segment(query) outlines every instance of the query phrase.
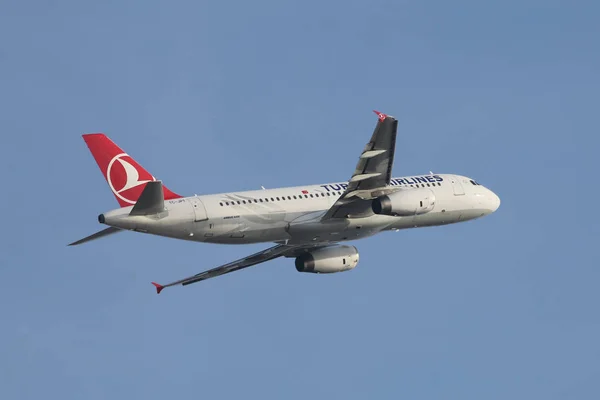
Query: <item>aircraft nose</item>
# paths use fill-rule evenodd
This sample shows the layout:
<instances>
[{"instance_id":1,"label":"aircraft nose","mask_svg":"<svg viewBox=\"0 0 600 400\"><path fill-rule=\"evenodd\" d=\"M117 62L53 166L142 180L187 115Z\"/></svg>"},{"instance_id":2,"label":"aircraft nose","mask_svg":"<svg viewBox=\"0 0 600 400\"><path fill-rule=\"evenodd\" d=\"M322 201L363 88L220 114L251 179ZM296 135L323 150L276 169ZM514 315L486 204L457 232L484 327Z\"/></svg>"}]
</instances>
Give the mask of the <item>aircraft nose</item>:
<instances>
[{"instance_id":1,"label":"aircraft nose","mask_svg":"<svg viewBox=\"0 0 600 400\"><path fill-rule=\"evenodd\" d=\"M490 189L489 199L490 205L490 209L492 213L496 211L499 207L501 202L499 197L493 192Z\"/></svg>"}]
</instances>

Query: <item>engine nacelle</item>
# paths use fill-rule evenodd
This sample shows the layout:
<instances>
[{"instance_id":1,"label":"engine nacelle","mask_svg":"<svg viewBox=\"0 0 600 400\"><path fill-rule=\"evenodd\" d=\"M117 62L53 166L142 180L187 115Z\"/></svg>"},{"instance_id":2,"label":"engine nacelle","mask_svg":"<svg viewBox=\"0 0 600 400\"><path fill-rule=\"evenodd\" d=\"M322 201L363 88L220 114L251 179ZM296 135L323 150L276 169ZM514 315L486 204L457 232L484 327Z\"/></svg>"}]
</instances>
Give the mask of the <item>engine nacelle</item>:
<instances>
[{"instance_id":1,"label":"engine nacelle","mask_svg":"<svg viewBox=\"0 0 600 400\"><path fill-rule=\"evenodd\" d=\"M394 216L410 216L423 214L433 210L435 203L435 194L429 189L423 188L401 190L375 199L372 204L372 209L375 214L380 214Z\"/></svg>"},{"instance_id":2,"label":"engine nacelle","mask_svg":"<svg viewBox=\"0 0 600 400\"><path fill-rule=\"evenodd\" d=\"M305 253L297 257L295 261L295 265L298 272L325 273L332 273L346 271L355 268L359 260L359 255L358 250L353 246L339 245L319 249Z\"/></svg>"}]
</instances>

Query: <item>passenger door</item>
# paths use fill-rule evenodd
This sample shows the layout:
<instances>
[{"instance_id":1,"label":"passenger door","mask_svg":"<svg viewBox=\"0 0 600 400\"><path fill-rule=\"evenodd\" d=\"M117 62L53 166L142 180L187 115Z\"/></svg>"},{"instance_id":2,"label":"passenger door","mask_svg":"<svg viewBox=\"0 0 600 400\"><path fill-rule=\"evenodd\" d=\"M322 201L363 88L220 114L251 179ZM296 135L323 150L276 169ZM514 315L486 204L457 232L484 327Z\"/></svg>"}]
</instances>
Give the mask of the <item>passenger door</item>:
<instances>
[{"instance_id":1,"label":"passenger door","mask_svg":"<svg viewBox=\"0 0 600 400\"><path fill-rule=\"evenodd\" d=\"M451 181L453 188L454 194L455 196L464 195L465 193L464 188L458 177L453 176L452 178L451 176Z\"/></svg>"},{"instance_id":2,"label":"passenger door","mask_svg":"<svg viewBox=\"0 0 600 400\"><path fill-rule=\"evenodd\" d=\"M191 197L193 198L188 198L188 200L193 208L194 212L195 219L194 220L195 222L208 220L208 218L204 204L200 200L198 197Z\"/></svg>"}]
</instances>

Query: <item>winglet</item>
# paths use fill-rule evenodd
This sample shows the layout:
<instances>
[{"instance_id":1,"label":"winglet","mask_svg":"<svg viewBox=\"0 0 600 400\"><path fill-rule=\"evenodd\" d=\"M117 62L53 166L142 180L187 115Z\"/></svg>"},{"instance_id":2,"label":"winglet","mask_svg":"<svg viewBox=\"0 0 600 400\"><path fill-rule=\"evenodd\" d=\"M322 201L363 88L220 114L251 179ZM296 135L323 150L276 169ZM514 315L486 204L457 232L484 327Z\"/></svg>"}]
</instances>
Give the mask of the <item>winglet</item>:
<instances>
[{"instance_id":1,"label":"winglet","mask_svg":"<svg viewBox=\"0 0 600 400\"><path fill-rule=\"evenodd\" d=\"M378 117L379 121L383 122L387 117L387 115L376 110L374 110L372 111L378 115Z\"/></svg>"},{"instance_id":2,"label":"winglet","mask_svg":"<svg viewBox=\"0 0 600 400\"><path fill-rule=\"evenodd\" d=\"M159 293L163 290L164 286L159 284L155 282L151 282L156 288L157 294L161 294Z\"/></svg>"}]
</instances>

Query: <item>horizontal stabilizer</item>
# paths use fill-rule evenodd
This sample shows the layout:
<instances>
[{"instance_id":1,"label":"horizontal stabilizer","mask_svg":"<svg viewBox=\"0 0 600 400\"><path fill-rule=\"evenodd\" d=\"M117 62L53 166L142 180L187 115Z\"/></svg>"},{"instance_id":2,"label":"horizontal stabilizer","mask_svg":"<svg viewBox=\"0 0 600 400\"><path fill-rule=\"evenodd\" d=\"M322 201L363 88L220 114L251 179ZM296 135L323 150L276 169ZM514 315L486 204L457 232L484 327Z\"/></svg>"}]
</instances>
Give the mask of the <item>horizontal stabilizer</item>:
<instances>
[{"instance_id":1,"label":"horizontal stabilizer","mask_svg":"<svg viewBox=\"0 0 600 400\"><path fill-rule=\"evenodd\" d=\"M133 216L148 215L156 214L164 211L164 203L163 186L161 181L154 181L147 183L139 198L135 204L129 215Z\"/></svg>"},{"instance_id":2,"label":"horizontal stabilizer","mask_svg":"<svg viewBox=\"0 0 600 400\"><path fill-rule=\"evenodd\" d=\"M113 227L110 227L84 238L69 244L69 246L72 246L77 245L97 239L116 233L121 231L121 229Z\"/></svg>"}]
</instances>

